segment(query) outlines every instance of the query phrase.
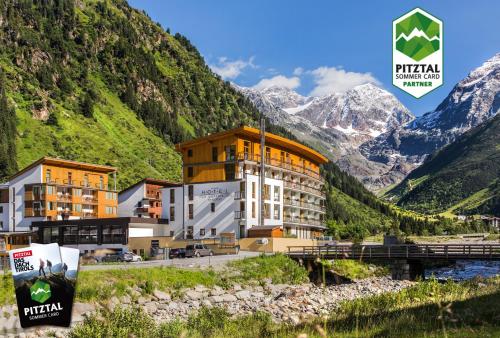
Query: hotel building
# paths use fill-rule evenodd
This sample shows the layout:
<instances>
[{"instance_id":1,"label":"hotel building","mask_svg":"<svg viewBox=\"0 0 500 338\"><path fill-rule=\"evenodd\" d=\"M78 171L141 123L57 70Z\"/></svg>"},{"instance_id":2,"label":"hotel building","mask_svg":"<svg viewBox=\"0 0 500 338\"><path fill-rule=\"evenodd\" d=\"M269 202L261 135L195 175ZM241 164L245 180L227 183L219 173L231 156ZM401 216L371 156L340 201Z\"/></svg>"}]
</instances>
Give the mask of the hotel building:
<instances>
[{"instance_id":1,"label":"hotel building","mask_svg":"<svg viewBox=\"0 0 500 338\"><path fill-rule=\"evenodd\" d=\"M29 231L33 222L62 220L116 217L118 205L116 187L116 168L108 166L92 164L47 157L43 157L17 173L10 178L8 182L0 185L0 231L8 231L12 232ZM108 180L111 174L113 181Z\"/></svg>"},{"instance_id":2,"label":"hotel building","mask_svg":"<svg viewBox=\"0 0 500 338\"><path fill-rule=\"evenodd\" d=\"M176 149L183 155L183 185L176 187L166 187L162 189L163 199L163 218L169 219L169 224L176 238L199 239L217 237L222 233L234 233L236 238L245 238L248 234L248 230L259 225L261 191L259 182L261 173L260 130L246 126L200 138L177 145ZM325 206L324 183L319 171L320 165L328 162L327 158L315 151L299 143L271 133L265 133L265 177L263 194L264 204L264 222L261 226L277 226L283 229L284 236L303 238L313 238L321 235L325 228L324 224Z\"/></svg>"},{"instance_id":3,"label":"hotel building","mask_svg":"<svg viewBox=\"0 0 500 338\"><path fill-rule=\"evenodd\" d=\"M146 178L121 191L118 196L118 216L121 217L157 218L161 218L162 210L162 196L161 189L167 187L178 187L182 185L174 183L168 181L150 178Z\"/></svg>"}]
</instances>

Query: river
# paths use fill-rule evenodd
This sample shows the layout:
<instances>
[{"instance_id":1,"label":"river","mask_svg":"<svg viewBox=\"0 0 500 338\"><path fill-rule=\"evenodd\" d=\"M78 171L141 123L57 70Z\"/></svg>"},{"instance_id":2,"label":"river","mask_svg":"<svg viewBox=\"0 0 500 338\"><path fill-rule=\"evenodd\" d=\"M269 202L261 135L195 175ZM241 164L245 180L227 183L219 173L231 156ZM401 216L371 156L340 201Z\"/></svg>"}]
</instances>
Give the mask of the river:
<instances>
[{"instance_id":1,"label":"river","mask_svg":"<svg viewBox=\"0 0 500 338\"><path fill-rule=\"evenodd\" d=\"M461 260L449 266L437 268L426 269L425 274L425 278L429 278L433 275L439 280L451 279L457 281L467 280L476 277L492 277L500 275L500 261L473 261Z\"/></svg>"}]
</instances>

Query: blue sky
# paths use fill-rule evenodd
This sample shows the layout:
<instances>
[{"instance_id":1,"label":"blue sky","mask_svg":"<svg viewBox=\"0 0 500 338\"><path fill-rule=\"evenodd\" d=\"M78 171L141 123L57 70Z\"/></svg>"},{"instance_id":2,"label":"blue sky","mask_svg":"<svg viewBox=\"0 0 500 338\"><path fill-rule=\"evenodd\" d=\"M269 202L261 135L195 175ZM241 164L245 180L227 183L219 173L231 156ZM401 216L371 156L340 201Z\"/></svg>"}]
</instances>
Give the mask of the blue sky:
<instances>
[{"instance_id":1,"label":"blue sky","mask_svg":"<svg viewBox=\"0 0 500 338\"><path fill-rule=\"evenodd\" d=\"M335 1L254 0L250 1L220 0L210 1L178 0L131 0L130 4L135 8L144 9L153 20L170 29L172 33L179 32L187 37L199 49L208 64L227 79L243 86L249 86L279 83L291 87L303 95L316 94L320 95L332 90L345 90L359 82L376 82L394 94L417 116L435 108L446 96L457 82L500 50L500 1ZM443 20L444 24L444 85L423 97L416 99L392 86L391 73L391 48L392 20L415 7L420 7Z\"/></svg>"}]
</instances>

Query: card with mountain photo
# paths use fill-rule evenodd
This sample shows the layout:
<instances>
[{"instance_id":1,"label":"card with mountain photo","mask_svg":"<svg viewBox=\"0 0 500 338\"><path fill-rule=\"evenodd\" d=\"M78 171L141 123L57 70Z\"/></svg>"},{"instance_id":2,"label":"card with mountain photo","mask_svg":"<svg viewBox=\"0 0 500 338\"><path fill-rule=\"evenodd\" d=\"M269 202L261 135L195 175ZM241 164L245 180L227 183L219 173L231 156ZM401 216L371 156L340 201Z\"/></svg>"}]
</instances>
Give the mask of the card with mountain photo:
<instances>
[{"instance_id":1,"label":"card with mountain photo","mask_svg":"<svg viewBox=\"0 0 500 338\"><path fill-rule=\"evenodd\" d=\"M65 277L65 273L58 243L34 246L9 251L10 263L12 270L21 326L25 328L38 325L69 326L70 323L75 281Z\"/></svg>"},{"instance_id":2,"label":"card with mountain photo","mask_svg":"<svg viewBox=\"0 0 500 338\"><path fill-rule=\"evenodd\" d=\"M62 277L66 280L67 284L67 290L68 295L71 300L71 304L69 304L69 307L72 308L75 292L76 282L78 274L79 264L80 251L77 249L65 247L60 246L60 250L61 260L62 262L61 267ZM30 246L35 247L45 246L43 244L33 243Z\"/></svg>"}]
</instances>

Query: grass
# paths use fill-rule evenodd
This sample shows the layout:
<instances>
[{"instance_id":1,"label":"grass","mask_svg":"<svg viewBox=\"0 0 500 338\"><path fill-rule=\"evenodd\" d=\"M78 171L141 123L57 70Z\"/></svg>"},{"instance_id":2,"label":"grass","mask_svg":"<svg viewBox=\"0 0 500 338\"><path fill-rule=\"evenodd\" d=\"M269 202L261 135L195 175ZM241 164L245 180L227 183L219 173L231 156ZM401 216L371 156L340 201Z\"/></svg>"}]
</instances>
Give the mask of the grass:
<instances>
[{"instance_id":1,"label":"grass","mask_svg":"<svg viewBox=\"0 0 500 338\"><path fill-rule=\"evenodd\" d=\"M333 264L333 270L334 272L352 280L358 279L362 279L371 277L384 276L389 274L390 272L387 266L380 265L368 264L363 262L352 260L335 260Z\"/></svg>"},{"instance_id":2,"label":"grass","mask_svg":"<svg viewBox=\"0 0 500 338\"><path fill-rule=\"evenodd\" d=\"M274 284L299 284L307 281L308 279L306 270L301 267L294 261L282 254L276 254L272 256L260 255L259 257L247 258L240 260L236 260L228 263L228 266L232 272L231 280L238 282L262 281L264 279L271 279Z\"/></svg>"},{"instance_id":3,"label":"grass","mask_svg":"<svg viewBox=\"0 0 500 338\"><path fill-rule=\"evenodd\" d=\"M80 271L77 282L76 295L76 300L85 302L92 301L104 301L115 296L119 297L130 294L130 288L139 287L142 294L150 294L155 289L169 292L173 295L179 295L186 288L190 288L200 285L211 287L216 285L226 288L235 283L244 284L257 284L268 278L274 283L300 284L307 281L307 272L294 261L280 253L275 255L254 257L228 263L227 268L223 271L181 269L173 267L163 267L118 269L87 271ZM10 304L15 302L14 291L11 274L7 273L2 276L3 280L3 286L0 290L0 304Z\"/></svg>"},{"instance_id":4,"label":"grass","mask_svg":"<svg viewBox=\"0 0 500 338\"><path fill-rule=\"evenodd\" d=\"M436 280L426 281L397 293L389 293L341 303L339 308L334 311L326 318L317 318L297 326L273 323L269 315L261 312L250 315L233 318L222 308L203 308L197 313L192 314L187 321L176 320L163 323L156 323L139 308L127 309L117 309L113 312L104 311L86 319L84 323L77 326L72 330L69 336L73 338L84 337L123 337L127 336L144 337L315 337L444 337L491 337L500 334L498 305L500 301L500 277L487 280L477 280L468 282L439 284Z\"/></svg>"}]
</instances>

